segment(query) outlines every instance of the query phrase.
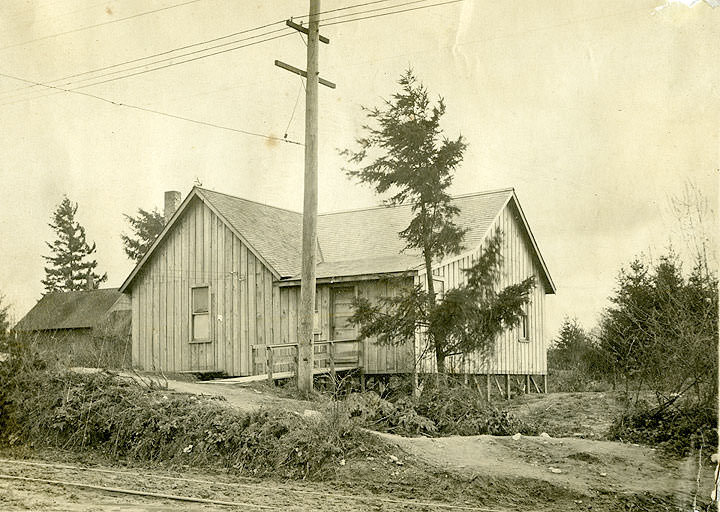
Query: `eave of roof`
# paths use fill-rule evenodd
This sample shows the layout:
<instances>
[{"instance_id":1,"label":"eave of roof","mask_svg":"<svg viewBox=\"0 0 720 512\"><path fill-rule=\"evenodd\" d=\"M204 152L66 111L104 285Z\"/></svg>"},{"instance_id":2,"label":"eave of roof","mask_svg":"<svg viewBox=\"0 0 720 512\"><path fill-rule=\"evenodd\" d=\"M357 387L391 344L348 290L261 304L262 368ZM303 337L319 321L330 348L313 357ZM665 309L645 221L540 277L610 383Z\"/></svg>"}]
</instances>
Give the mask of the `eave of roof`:
<instances>
[{"instance_id":1,"label":"eave of roof","mask_svg":"<svg viewBox=\"0 0 720 512\"><path fill-rule=\"evenodd\" d=\"M325 262L319 263L316 268L316 279L322 279L342 277L361 276L384 274L394 274L410 272L416 272L421 264L422 266L422 260L416 256L410 255L399 255L395 256L365 259ZM283 279L283 282L299 281L301 277L299 273L289 278Z\"/></svg>"}]
</instances>

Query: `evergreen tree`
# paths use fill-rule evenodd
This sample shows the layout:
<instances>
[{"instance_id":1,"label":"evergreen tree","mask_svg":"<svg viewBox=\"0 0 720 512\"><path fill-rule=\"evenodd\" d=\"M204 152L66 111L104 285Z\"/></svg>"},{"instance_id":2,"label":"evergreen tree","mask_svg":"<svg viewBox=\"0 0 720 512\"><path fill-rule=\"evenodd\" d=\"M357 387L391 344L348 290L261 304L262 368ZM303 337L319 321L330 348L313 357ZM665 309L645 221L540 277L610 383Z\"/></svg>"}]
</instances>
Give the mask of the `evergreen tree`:
<instances>
[{"instance_id":1,"label":"evergreen tree","mask_svg":"<svg viewBox=\"0 0 720 512\"><path fill-rule=\"evenodd\" d=\"M548 355L548 359L553 361L553 367L564 369L576 368L580 366L584 355L591 347L591 342L589 337L576 318L571 319L565 316L557 337L553 341L553 345L550 349Z\"/></svg>"},{"instance_id":2,"label":"evergreen tree","mask_svg":"<svg viewBox=\"0 0 720 512\"><path fill-rule=\"evenodd\" d=\"M129 259L139 262L155 240L162 231L165 225L164 215L156 208L151 211L147 211L142 209L138 209L138 214L134 217L124 214L125 218L130 225L132 232L131 236L123 233L121 236L124 250Z\"/></svg>"},{"instance_id":3,"label":"evergreen tree","mask_svg":"<svg viewBox=\"0 0 720 512\"><path fill-rule=\"evenodd\" d=\"M355 312L349 321L360 326L360 337L377 336L380 343L399 344L413 340L418 329L423 329L429 350L434 352L439 372L445 372L445 358L453 355L489 350L496 335L504 328L518 324L534 283L532 278L498 291L500 268L502 261L500 251L502 234L497 232L489 242L487 249L472 268L466 269L467 283L448 292L437 300L432 277L432 264L446 256L460 252L465 231L454 222L460 210L452 202L447 190L452 183L454 171L462 161L466 145L462 135L452 140L444 136L440 121L446 109L443 99L432 105L426 88L418 82L412 71L406 71L399 81L401 90L384 103L384 108L364 109L375 126L365 125L366 135L357 140L360 149L342 151L351 164L361 165L360 169L346 170L347 175L373 187L378 194L391 194L385 202L390 205L410 205L413 216L408 227L398 234L405 242L405 251L420 250L426 271L426 286L408 287L393 297L387 297L374 304L361 297L354 300Z\"/></svg>"},{"instance_id":4,"label":"evergreen tree","mask_svg":"<svg viewBox=\"0 0 720 512\"><path fill-rule=\"evenodd\" d=\"M4 340L10 328L10 304L3 304L5 301L5 296L0 292L0 343Z\"/></svg>"},{"instance_id":5,"label":"evergreen tree","mask_svg":"<svg viewBox=\"0 0 720 512\"><path fill-rule=\"evenodd\" d=\"M623 269L619 275L617 288L611 299L612 305L605 310L601 323L600 344L604 351L612 356L614 365L624 374L627 388L632 383L639 391L645 386L652 390L660 404L670 404L683 397L700 401L717 399L717 366L718 306L717 277L708 272L704 259L699 259L687 277L683 276L682 267L676 255L670 250L656 265L650 265L638 260L632 262L629 270Z\"/></svg>"},{"instance_id":6,"label":"evergreen tree","mask_svg":"<svg viewBox=\"0 0 720 512\"><path fill-rule=\"evenodd\" d=\"M51 256L42 256L49 264L45 269L45 279L41 281L45 288L45 293L60 291L73 291L94 288L107 279L107 274L100 275L95 272L97 261L89 257L96 252L96 244L89 245L86 240L85 229L75 219L78 207L77 203L74 204L65 196L52 215L52 222L48 225L56 232L56 239L51 243L45 242L51 251Z\"/></svg>"}]
</instances>

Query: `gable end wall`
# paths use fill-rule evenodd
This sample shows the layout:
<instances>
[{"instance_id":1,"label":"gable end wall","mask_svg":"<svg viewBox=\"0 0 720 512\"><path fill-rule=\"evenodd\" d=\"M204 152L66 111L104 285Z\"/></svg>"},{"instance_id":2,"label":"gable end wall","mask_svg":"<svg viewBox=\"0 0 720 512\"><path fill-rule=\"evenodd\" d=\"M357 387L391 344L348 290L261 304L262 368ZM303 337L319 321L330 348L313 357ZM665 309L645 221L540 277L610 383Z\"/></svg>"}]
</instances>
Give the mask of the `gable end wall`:
<instances>
[{"instance_id":1,"label":"gable end wall","mask_svg":"<svg viewBox=\"0 0 720 512\"><path fill-rule=\"evenodd\" d=\"M520 341L519 328L506 330L496 339L494 355L486 360L477 354L465 357L455 356L446 360L447 372L481 374L485 373L498 374L538 375L547 373L547 343L545 331L545 289L541 280L542 272L516 207L511 201L502 211L488 231L489 238L498 226L503 233L502 252L504 259L501 281L501 288L519 282L533 274L537 284L531 294L531 301L527 308L530 334L527 341ZM466 257L441 266L434 271L435 278L444 280L446 290L465 283L466 279L461 269L470 267L482 249ZM429 354L422 362L423 371L435 372L434 354Z\"/></svg>"},{"instance_id":2,"label":"gable end wall","mask_svg":"<svg viewBox=\"0 0 720 512\"><path fill-rule=\"evenodd\" d=\"M131 285L133 326L133 365L141 369L169 372L196 371L220 371L232 375L248 375L251 371L251 344L264 344L273 339L273 296L273 275L212 211L199 199L194 199L178 219L163 241L143 267ZM199 285L210 285L210 343L190 343L190 288Z\"/></svg>"}]
</instances>

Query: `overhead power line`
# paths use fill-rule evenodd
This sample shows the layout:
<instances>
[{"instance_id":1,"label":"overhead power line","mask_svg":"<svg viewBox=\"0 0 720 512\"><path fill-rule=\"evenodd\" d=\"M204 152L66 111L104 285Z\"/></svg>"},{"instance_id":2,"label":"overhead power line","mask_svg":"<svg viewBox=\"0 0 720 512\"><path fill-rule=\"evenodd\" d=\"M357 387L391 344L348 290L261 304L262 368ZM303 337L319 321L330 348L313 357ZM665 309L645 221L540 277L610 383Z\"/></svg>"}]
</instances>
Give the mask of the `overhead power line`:
<instances>
[{"instance_id":1,"label":"overhead power line","mask_svg":"<svg viewBox=\"0 0 720 512\"><path fill-rule=\"evenodd\" d=\"M218 37L194 43L138 58L110 65L65 76L49 81L43 82L44 85L53 84L57 85L57 82L108 70L162 56L207 44L210 44L215 42L262 29L285 22L285 20L279 20L274 22L244 30ZM10 94L17 91L21 91L36 87L35 85L29 85L0 93L0 96L4 94Z\"/></svg>"},{"instance_id":2,"label":"overhead power line","mask_svg":"<svg viewBox=\"0 0 720 512\"><path fill-rule=\"evenodd\" d=\"M71 88L67 88L51 85L46 83L29 81L27 82L36 84L36 85L67 92L74 92L86 88L151 72L172 67L194 61L251 46L287 36L292 35L292 31L257 41L229 48L183 60L178 62L174 62L150 69L143 70L113 78L109 78L101 81ZM10 105L30 100L43 98L52 95L57 94L57 92L53 92L48 94L23 98L0 104L0 106Z\"/></svg>"},{"instance_id":3,"label":"overhead power line","mask_svg":"<svg viewBox=\"0 0 720 512\"><path fill-rule=\"evenodd\" d=\"M152 113L171 118L185 121L201 125L208 126L229 131L280 142L285 142L291 144L303 146L303 144L299 142L283 138L221 125L209 122L194 119L183 116L168 113L156 110L109 99L90 93L46 85L20 77L3 73L0 73L0 76L27 83L33 83L49 88L56 89L60 92L72 93L81 95L92 98L117 106Z\"/></svg>"},{"instance_id":4,"label":"overhead power line","mask_svg":"<svg viewBox=\"0 0 720 512\"><path fill-rule=\"evenodd\" d=\"M414 0L398 4L361 11L353 13L343 14L336 16L329 17L321 19L321 23L332 20L345 18L358 15L375 12L402 7L406 6L431 1L429 0ZM323 26L329 26L326 22ZM401 12L400 10L395 12Z\"/></svg>"},{"instance_id":5,"label":"overhead power line","mask_svg":"<svg viewBox=\"0 0 720 512\"><path fill-rule=\"evenodd\" d=\"M21 102L50 96L66 90L73 91L124 79L210 57L290 35L293 32L286 28L278 29L209 47L195 50L155 61L94 76L87 76L97 73L181 51L269 27L284 22L281 20L200 42L187 45L151 55L75 74L48 82L33 82L29 86L8 91L10 100L13 96L13 91L22 91L39 86L54 85L57 90L48 94L35 95L35 92L28 96L0 103L0 106L10 105ZM461 2L462 0L452 0L368 16L354 17L359 15L421 3L429 0L414 0L408 2L352 13L335 16L320 21L341 20L323 24L327 26L357 21ZM386 2L390 0L378 0L325 11L326 14ZM209 53L208 51L236 44L248 40L284 31L288 31L275 36ZM87 77L63 83L57 83L74 78L83 77ZM75 87L70 86L89 81L89 83ZM149 69L143 69L149 66L154 66ZM165 62L170 63L157 66ZM186 58L192 55L196 57Z\"/></svg>"},{"instance_id":6,"label":"overhead power line","mask_svg":"<svg viewBox=\"0 0 720 512\"><path fill-rule=\"evenodd\" d=\"M337 21L330 23L325 23L323 26L325 27L369 19L380 17L407 12L424 9L457 3L465 1L466 0L448 0L448 1L431 4L412 8L404 9L386 13L379 14L346 20ZM352 14L347 15L352 17ZM414 3L413 1L408 3Z\"/></svg>"},{"instance_id":7,"label":"overhead power line","mask_svg":"<svg viewBox=\"0 0 720 512\"><path fill-rule=\"evenodd\" d=\"M358 4L356 4L344 7L332 9L330 10L322 11L317 15L321 15L334 12L356 8L391 1L392 0L377 0ZM303 15L293 16L292 19L301 19L309 17L308 13Z\"/></svg>"},{"instance_id":8,"label":"overhead power line","mask_svg":"<svg viewBox=\"0 0 720 512\"><path fill-rule=\"evenodd\" d=\"M65 87L84 82L95 80L136 70L172 61L201 53L269 35L275 33L286 31L286 35L290 33L288 28L284 27L278 29L255 35L208 47L195 50L181 54L163 58L155 61L138 65L84 78L80 78L76 80L60 79L49 82L42 82L46 85L56 85L60 87ZM98 70L75 74L76 77L92 74ZM167 66L160 66L146 71L152 71L156 69L162 69ZM171 53L179 50L175 49L164 53ZM107 66L106 69L113 67L119 67L119 64L114 66ZM274 39L270 38L257 42L262 42ZM176 62L173 64L180 64L189 61ZM234 48L235 49L245 47L246 45ZM144 58L135 60L148 60ZM28 88L37 86L31 85ZM81 87L71 87L74 88L83 88ZM130 74L129 76L134 76L134 74Z\"/></svg>"},{"instance_id":9,"label":"overhead power line","mask_svg":"<svg viewBox=\"0 0 720 512\"><path fill-rule=\"evenodd\" d=\"M1 47L0 50L3 50L20 46L65 35L71 34L103 26L136 18L179 7L198 2L203 0L189 0L182 3L168 6L128 16L121 18L91 25L81 27L63 32L52 34L29 40Z\"/></svg>"}]
</instances>

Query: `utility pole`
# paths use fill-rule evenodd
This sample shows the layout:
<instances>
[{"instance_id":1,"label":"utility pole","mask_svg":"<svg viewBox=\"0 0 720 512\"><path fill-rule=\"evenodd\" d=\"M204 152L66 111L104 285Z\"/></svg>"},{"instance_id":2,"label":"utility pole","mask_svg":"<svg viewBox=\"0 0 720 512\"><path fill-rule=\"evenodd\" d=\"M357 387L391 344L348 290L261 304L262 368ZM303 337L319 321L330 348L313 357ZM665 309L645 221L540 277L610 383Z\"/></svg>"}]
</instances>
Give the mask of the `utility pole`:
<instances>
[{"instance_id":1,"label":"utility pole","mask_svg":"<svg viewBox=\"0 0 720 512\"><path fill-rule=\"evenodd\" d=\"M313 368L314 364L313 333L315 295L316 289L316 266L318 187L318 88L320 83L335 89L335 84L319 78L319 42L329 43L328 39L319 35L320 0L310 0L309 23L307 28L290 21L286 22L288 26L307 35L307 55L306 72L279 61L275 61L276 66L306 77L305 151L303 220L300 326L298 344L297 383L299 391L308 392L313 389Z\"/></svg>"}]
</instances>

